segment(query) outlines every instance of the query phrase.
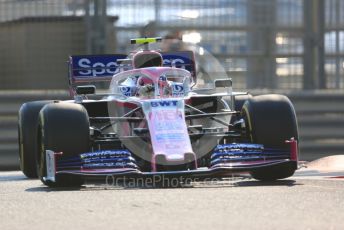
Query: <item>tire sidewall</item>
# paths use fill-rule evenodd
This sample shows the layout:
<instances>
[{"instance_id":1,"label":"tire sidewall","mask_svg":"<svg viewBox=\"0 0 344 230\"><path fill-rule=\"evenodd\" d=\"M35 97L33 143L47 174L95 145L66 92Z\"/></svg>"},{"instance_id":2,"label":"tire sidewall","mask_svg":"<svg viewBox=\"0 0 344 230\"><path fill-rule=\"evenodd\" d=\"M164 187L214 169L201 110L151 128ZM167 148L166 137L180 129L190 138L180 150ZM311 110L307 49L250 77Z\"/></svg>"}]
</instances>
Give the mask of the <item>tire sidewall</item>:
<instances>
[{"instance_id":1,"label":"tire sidewall","mask_svg":"<svg viewBox=\"0 0 344 230\"><path fill-rule=\"evenodd\" d=\"M81 153L89 151L90 147L89 124L89 118L86 110L82 105L78 104L63 102L46 105L40 112L39 117L39 129L37 133L37 140L40 147L40 154L37 163L39 171L39 177L43 183L49 186L66 186L81 185L73 180L68 180L71 178L64 178L64 180L59 180L54 183L45 181L44 178L46 175L46 160L45 151L50 150L63 153L62 158L77 156Z\"/></svg>"},{"instance_id":2,"label":"tire sidewall","mask_svg":"<svg viewBox=\"0 0 344 230\"><path fill-rule=\"evenodd\" d=\"M289 146L284 142L292 138L299 140L296 114L294 108L290 100L285 95L262 95L253 97L246 101L242 109L242 113L246 123L248 136L253 143L262 144L271 148L285 148Z\"/></svg>"},{"instance_id":3,"label":"tire sidewall","mask_svg":"<svg viewBox=\"0 0 344 230\"><path fill-rule=\"evenodd\" d=\"M37 130L38 124L38 118L40 110L46 105L53 102L52 101L45 101L36 101L24 103L21 107L18 113L18 141L19 149L20 169L27 177L32 178L37 178L36 158L38 153L36 137Z\"/></svg>"}]
</instances>

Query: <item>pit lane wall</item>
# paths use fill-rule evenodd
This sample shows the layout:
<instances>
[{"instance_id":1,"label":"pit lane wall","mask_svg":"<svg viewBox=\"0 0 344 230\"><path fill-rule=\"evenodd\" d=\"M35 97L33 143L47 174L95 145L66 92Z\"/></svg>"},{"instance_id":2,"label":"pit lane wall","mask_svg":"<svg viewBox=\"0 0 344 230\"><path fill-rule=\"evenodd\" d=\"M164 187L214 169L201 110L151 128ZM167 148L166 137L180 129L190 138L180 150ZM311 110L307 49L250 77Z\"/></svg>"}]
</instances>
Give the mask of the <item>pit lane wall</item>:
<instances>
[{"instance_id":1,"label":"pit lane wall","mask_svg":"<svg viewBox=\"0 0 344 230\"><path fill-rule=\"evenodd\" d=\"M344 92L336 91L325 91L279 92L273 92L287 95L294 104L298 118L300 137L300 160L311 160L330 155L344 154ZM68 92L63 90L48 90L16 91L6 90L0 92L0 170L19 169L17 134L17 117L18 111L22 103L29 101L54 99L61 100L69 99ZM265 93L272 93L267 91L250 91L254 95Z\"/></svg>"}]
</instances>

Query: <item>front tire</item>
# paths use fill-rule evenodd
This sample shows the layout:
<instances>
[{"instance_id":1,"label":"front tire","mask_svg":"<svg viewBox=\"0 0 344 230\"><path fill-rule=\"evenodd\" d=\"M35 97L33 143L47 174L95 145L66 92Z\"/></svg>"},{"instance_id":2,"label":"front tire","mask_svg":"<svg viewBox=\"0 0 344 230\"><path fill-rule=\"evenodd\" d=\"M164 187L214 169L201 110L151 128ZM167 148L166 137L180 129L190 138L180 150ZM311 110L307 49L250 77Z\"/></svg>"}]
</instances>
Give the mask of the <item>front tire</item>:
<instances>
[{"instance_id":1,"label":"front tire","mask_svg":"<svg viewBox=\"0 0 344 230\"><path fill-rule=\"evenodd\" d=\"M36 136L38 124L38 118L40 110L47 104L52 103L52 101L36 101L24 103L21 107L18 114L18 140L19 148L20 168L24 175L30 178L37 178L37 169L36 160L38 152L37 145L37 136Z\"/></svg>"},{"instance_id":2,"label":"front tire","mask_svg":"<svg viewBox=\"0 0 344 230\"><path fill-rule=\"evenodd\" d=\"M47 105L42 109L39 115L39 126L37 138L40 153L37 161L39 172L39 177L44 184L48 186L59 187L77 187L82 185L83 181L81 178L73 176L57 176L55 182L47 181L44 179L46 176L46 150L51 150L55 152L61 152L63 153L62 157L68 157L77 156L81 153L88 152L90 144L89 127L89 118L86 110L82 105L71 103L60 102Z\"/></svg>"},{"instance_id":3,"label":"front tire","mask_svg":"<svg viewBox=\"0 0 344 230\"><path fill-rule=\"evenodd\" d=\"M292 138L299 140L298 133L297 121L294 108L290 100L286 96L280 95L262 95L260 96L256 96L248 99L243 106L242 111L242 117L244 118L246 126L246 132L252 143L262 144L267 147L272 148L289 150L289 146L284 142ZM252 177L258 180L266 181L270 181L287 178L293 175L297 167L297 164L288 164L290 165L279 167L272 167L259 169L251 172Z\"/></svg>"},{"instance_id":4,"label":"front tire","mask_svg":"<svg viewBox=\"0 0 344 230\"><path fill-rule=\"evenodd\" d=\"M234 103L234 110L237 111L241 111L243 106L247 100L251 99L252 97L251 93L246 95L241 95L235 96Z\"/></svg>"}]
</instances>

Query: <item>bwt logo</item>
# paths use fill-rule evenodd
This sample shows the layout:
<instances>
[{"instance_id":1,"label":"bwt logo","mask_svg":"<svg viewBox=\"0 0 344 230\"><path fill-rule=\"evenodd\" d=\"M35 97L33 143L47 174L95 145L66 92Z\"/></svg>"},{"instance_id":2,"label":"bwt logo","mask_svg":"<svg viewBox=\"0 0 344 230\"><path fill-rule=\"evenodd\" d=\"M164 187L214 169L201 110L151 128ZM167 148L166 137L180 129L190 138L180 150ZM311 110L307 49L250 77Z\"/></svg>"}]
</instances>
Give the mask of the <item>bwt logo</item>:
<instances>
[{"instance_id":1,"label":"bwt logo","mask_svg":"<svg viewBox=\"0 0 344 230\"><path fill-rule=\"evenodd\" d=\"M153 101L152 103L151 101L151 106L154 107L165 107L172 106L176 106L178 101Z\"/></svg>"},{"instance_id":2,"label":"bwt logo","mask_svg":"<svg viewBox=\"0 0 344 230\"><path fill-rule=\"evenodd\" d=\"M111 75L124 71L124 67L115 62L110 62L106 63L98 62L92 63L90 59L85 58L81 58L77 63L78 67L83 68L88 68L84 70L80 70L79 73L80 75L89 76L99 76L108 74Z\"/></svg>"}]
</instances>

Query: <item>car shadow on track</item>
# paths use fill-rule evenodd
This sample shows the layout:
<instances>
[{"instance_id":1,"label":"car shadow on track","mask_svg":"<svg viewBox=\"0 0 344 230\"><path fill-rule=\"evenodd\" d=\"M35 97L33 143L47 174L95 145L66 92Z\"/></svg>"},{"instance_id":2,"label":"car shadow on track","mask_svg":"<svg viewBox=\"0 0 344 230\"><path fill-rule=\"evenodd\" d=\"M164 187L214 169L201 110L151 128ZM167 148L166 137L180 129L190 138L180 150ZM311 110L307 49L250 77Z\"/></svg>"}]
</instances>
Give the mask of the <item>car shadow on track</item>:
<instances>
[{"instance_id":1,"label":"car shadow on track","mask_svg":"<svg viewBox=\"0 0 344 230\"><path fill-rule=\"evenodd\" d=\"M79 191L83 190L83 187L65 187L55 188L47 187L43 185L39 187L34 187L25 189L25 192L57 192L74 191Z\"/></svg>"},{"instance_id":2,"label":"car shadow on track","mask_svg":"<svg viewBox=\"0 0 344 230\"><path fill-rule=\"evenodd\" d=\"M266 181L268 182L262 181L255 181L251 180L253 181L246 181L236 182L236 186L242 187L259 186L284 186L289 187L293 186L302 185L302 184L297 182L294 180L288 180L270 181Z\"/></svg>"}]
</instances>

